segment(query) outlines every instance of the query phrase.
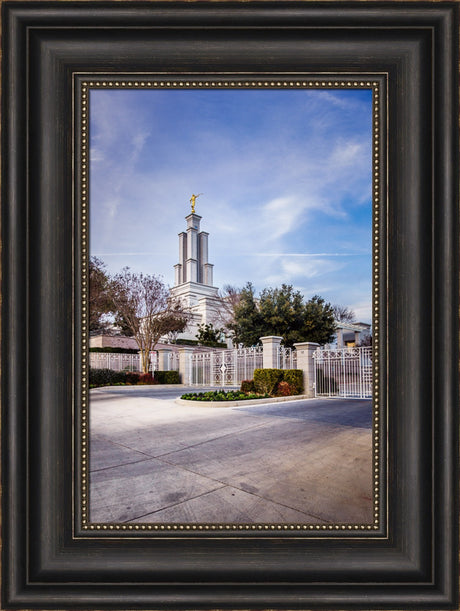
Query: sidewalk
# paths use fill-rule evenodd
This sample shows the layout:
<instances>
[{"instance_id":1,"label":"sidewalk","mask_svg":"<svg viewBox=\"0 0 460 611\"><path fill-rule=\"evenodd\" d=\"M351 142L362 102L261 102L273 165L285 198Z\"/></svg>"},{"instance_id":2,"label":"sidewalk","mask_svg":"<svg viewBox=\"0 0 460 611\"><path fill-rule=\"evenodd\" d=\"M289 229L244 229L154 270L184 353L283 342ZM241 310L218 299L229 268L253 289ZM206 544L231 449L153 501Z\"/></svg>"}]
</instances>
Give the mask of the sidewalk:
<instances>
[{"instance_id":1,"label":"sidewalk","mask_svg":"<svg viewBox=\"0 0 460 611\"><path fill-rule=\"evenodd\" d=\"M90 516L91 522L136 523L172 522L179 523L273 523L332 524L347 523L370 524L372 516L371 401L314 399L280 403L212 409L206 407L179 405L174 401L186 388L156 387L116 387L91 390L90 409L91 453Z\"/></svg>"}]
</instances>

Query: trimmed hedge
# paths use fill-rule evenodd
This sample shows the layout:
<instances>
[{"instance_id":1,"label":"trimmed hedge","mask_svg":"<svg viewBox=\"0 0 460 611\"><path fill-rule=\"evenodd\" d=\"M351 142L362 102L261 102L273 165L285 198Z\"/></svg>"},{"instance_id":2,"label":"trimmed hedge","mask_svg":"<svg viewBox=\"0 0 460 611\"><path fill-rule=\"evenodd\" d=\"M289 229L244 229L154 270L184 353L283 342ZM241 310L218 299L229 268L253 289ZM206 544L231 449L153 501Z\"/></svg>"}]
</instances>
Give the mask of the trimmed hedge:
<instances>
[{"instance_id":1,"label":"trimmed hedge","mask_svg":"<svg viewBox=\"0 0 460 611\"><path fill-rule=\"evenodd\" d=\"M291 387L293 387L295 391L293 394L302 394L304 390L303 383L303 371L298 369L287 369L283 371L283 381L289 383Z\"/></svg>"},{"instance_id":2,"label":"trimmed hedge","mask_svg":"<svg viewBox=\"0 0 460 611\"><path fill-rule=\"evenodd\" d=\"M291 395L302 394L303 390L303 374L302 370L282 369L256 369L254 372L254 381L255 391L261 393L267 393L273 396L280 392L282 397ZM282 382L281 390L278 388ZM288 387L283 384L287 382Z\"/></svg>"},{"instance_id":3,"label":"trimmed hedge","mask_svg":"<svg viewBox=\"0 0 460 611\"><path fill-rule=\"evenodd\" d=\"M244 380L241 382L241 386L240 388L241 392L248 393L255 393L255 385L254 380Z\"/></svg>"},{"instance_id":4,"label":"trimmed hedge","mask_svg":"<svg viewBox=\"0 0 460 611\"><path fill-rule=\"evenodd\" d=\"M224 342L201 342L198 340L181 339L177 339L174 343L176 345L181 345L200 346L220 348L226 349L228 345Z\"/></svg>"},{"instance_id":5,"label":"trimmed hedge","mask_svg":"<svg viewBox=\"0 0 460 611\"><path fill-rule=\"evenodd\" d=\"M251 393L252 394L246 394L240 391L236 390L227 391L223 390L216 390L212 391L208 391L199 393L187 393L182 395L180 399L184 399L196 401L234 401L252 399L268 398L270 395L263 395Z\"/></svg>"},{"instance_id":6,"label":"trimmed hedge","mask_svg":"<svg viewBox=\"0 0 460 611\"><path fill-rule=\"evenodd\" d=\"M156 383L153 378L152 373L148 372L144 374L143 372L139 374L139 384L151 385Z\"/></svg>"},{"instance_id":7,"label":"trimmed hedge","mask_svg":"<svg viewBox=\"0 0 460 611\"><path fill-rule=\"evenodd\" d=\"M159 384L180 384L180 376L178 371L155 371L154 376L155 382Z\"/></svg>"},{"instance_id":8,"label":"trimmed hedge","mask_svg":"<svg viewBox=\"0 0 460 611\"><path fill-rule=\"evenodd\" d=\"M125 383L128 384L135 385L139 383L140 377L140 372L131 372L127 371L125 374Z\"/></svg>"},{"instance_id":9,"label":"trimmed hedge","mask_svg":"<svg viewBox=\"0 0 460 611\"><path fill-rule=\"evenodd\" d=\"M135 354L139 354L139 350L137 349L128 348L114 347L90 347L89 350L90 352L101 353L118 353Z\"/></svg>"},{"instance_id":10,"label":"trimmed hedge","mask_svg":"<svg viewBox=\"0 0 460 611\"><path fill-rule=\"evenodd\" d=\"M89 373L89 382L90 386L99 386L121 384L126 383L126 373L122 371L115 371L110 369L102 368L103 369L90 368Z\"/></svg>"},{"instance_id":11,"label":"trimmed hedge","mask_svg":"<svg viewBox=\"0 0 460 611\"><path fill-rule=\"evenodd\" d=\"M283 370L279 369L272 369L269 368L265 369L254 369L254 381L256 392L263 394L268 393L266 394L272 395L274 394L277 384L282 380Z\"/></svg>"}]
</instances>

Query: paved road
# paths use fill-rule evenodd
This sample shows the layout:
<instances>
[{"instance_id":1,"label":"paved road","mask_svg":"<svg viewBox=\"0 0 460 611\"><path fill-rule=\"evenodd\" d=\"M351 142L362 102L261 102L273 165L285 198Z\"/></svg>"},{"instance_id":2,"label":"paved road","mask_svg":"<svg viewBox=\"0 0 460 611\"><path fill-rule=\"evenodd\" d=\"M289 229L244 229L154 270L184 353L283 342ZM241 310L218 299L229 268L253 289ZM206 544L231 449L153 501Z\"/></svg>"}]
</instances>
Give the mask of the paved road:
<instances>
[{"instance_id":1,"label":"paved road","mask_svg":"<svg viewBox=\"0 0 460 611\"><path fill-rule=\"evenodd\" d=\"M90 517L92 522L167 523L274 523L331 524L348 523L369 524L372 520L371 401L319 399L226 408L192 407L175 404L174 399L187 390L183 387L154 387L114 387L91 390L90 411L91 452Z\"/></svg>"}]
</instances>

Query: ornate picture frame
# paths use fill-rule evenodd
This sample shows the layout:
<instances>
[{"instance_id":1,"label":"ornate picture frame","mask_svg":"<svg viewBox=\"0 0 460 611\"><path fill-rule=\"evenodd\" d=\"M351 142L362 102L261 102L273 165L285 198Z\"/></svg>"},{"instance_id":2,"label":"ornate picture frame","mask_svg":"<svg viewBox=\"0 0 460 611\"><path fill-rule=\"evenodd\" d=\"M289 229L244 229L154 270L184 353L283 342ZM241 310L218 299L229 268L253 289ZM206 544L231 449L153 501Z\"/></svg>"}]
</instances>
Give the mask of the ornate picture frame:
<instances>
[{"instance_id":1,"label":"ornate picture frame","mask_svg":"<svg viewBox=\"0 0 460 611\"><path fill-rule=\"evenodd\" d=\"M69 603L87 608L301 608L455 608L458 602L458 464L458 3L212 2L79 3L3 2L4 46L2 239L3 249L3 514L4 518L3 599L4 607L68 607ZM123 88L146 78L169 87L192 87L221 82L226 86L297 87L369 83L381 112L375 140L373 241L374 328L379 356L374 371L374 473L376 520L372 528L315 529L267 528L118 527L108 524L92 525L86 517L88 441L87 274L87 110L84 96L105 79Z\"/></svg>"}]
</instances>

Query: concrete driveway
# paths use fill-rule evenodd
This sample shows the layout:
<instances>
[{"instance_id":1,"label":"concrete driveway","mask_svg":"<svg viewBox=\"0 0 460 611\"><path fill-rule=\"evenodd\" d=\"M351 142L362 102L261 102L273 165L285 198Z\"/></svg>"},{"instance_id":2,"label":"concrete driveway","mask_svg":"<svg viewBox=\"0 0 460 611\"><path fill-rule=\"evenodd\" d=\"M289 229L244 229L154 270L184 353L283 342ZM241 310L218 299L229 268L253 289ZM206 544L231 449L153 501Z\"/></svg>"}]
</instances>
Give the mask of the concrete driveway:
<instances>
[{"instance_id":1,"label":"concrete driveway","mask_svg":"<svg viewBox=\"0 0 460 611\"><path fill-rule=\"evenodd\" d=\"M185 387L142 386L138 387L112 387L92 390L90 394L90 518L92 522L133 523L237 523L372 524L372 466L371 401L359 400L315 399L250 406L215 408L177 405L174 400L189 389Z\"/></svg>"}]
</instances>

